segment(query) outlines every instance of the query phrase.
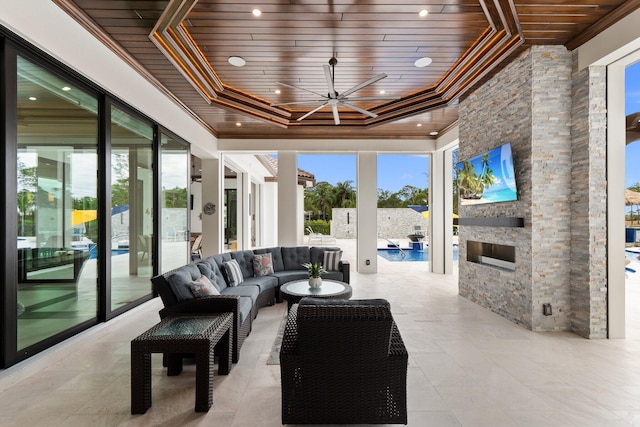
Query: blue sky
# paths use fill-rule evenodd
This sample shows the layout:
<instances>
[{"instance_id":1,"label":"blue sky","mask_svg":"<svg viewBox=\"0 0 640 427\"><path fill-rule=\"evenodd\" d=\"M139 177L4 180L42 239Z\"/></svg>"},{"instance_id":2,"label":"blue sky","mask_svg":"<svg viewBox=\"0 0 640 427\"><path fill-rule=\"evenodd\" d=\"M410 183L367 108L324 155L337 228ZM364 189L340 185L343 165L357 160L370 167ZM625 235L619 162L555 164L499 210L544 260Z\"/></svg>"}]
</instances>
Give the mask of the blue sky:
<instances>
[{"instance_id":1,"label":"blue sky","mask_svg":"<svg viewBox=\"0 0 640 427\"><path fill-rule=\"evenodd\" d=\"M410 185L421 188L428 188L428 155L404 155L386 154L378 156L378 187L392 192L396 192L406 185ZM356 186L356 154L333 154L329 155L317 154L299 154L298 159L298 168L314 174L317 182L326 181L333 185L338 182L353 181L353 186Z\"/></svg>"},{"instance_id":2,"label":"blue sky","mask_svg":"<svg viewBox=\"0 0 640 427\"><path fill-rule=\"evenodd\" d=\"M625 84L625 114L628 115L636 112L640 112L640 63L636 63L626 69ZM640 169L638 165L640 161L640 141L636 141L626 146L626 188L636 183L640 183Z\"/></svg>"}]
</instances>

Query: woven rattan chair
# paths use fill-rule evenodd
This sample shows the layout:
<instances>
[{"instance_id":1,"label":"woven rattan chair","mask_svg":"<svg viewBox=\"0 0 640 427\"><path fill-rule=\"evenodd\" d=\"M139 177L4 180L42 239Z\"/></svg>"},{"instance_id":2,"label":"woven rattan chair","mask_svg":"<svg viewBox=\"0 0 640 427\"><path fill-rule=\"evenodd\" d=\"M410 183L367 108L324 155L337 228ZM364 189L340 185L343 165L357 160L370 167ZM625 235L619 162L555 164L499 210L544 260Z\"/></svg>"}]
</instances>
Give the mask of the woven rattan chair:
<instances>
[{"instance_id":1,"label":"woven rattan chair","mask_svg":"<svg viewBox=\"0 0 640 427\"><path fill-rule=\"evenodd\" d=\"M285 329L280 356L282 395L282 424L407 424L406 395L406 385L408 354L390 311L389 303L385 300L328 300L304 298L300 303L292 306Z\"/></svg>"}]
</instances>

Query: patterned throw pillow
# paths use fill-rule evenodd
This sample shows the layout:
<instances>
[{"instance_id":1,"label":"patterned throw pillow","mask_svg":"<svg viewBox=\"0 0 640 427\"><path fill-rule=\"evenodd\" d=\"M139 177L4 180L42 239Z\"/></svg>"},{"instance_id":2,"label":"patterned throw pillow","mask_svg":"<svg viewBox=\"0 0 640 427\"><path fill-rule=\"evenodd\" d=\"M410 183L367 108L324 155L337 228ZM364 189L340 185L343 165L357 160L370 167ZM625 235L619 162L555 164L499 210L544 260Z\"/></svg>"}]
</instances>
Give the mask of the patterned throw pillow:
<instances>
[{"instance_id":1,"label":"patterned throw pillow","mask_svg":"<svg viewBox=\"0 0 640 427\"><path fill-rule=\"evenodd\" d=\"M223 263L223 267L226 273L226 276L228 281L228 285L232 287L241 284L243 281L243 275L237 260L233 259Z\"/></svg>"},{"instance_id":2,"label":"patterned throw pillow","mask_svg":"<svg viewBox=\"0 0 640 427\"><path fill-rule=\"evenodd\" d=\"M220 292L207 276L203 275L197 280L212 288L211 293L211 295L220 295Z\"/></svg>"},{"instance_id":3,"label":"patterned throw pillow","mask_svg":"<svg viewBox=\"0 0 640 427\"><path fill-rule=\"evenodd\" d=\"M324 254L323 267L328 271L339 271L339 263L340 263L343 251L339 250L340 251L325 251Z\"/></svg>"},{"instance_id":4,"label":"patterned throw pillow","mask_svg":"<svg viewBox=\"0 0 640 427\"><path fill-rule=\"evenodd\" d=\"M204 283L200 281L192 281L187 285L193 294L197 298L212 295L214 295L215 288L212 285Z\"/></svg>"},{"instance_id":5,"label":"patterned throw pillow","mask_svg":"<svg viewBox=\"0 0 640 427\"><path fill-rule=\"evenodd\" d=\"M254 276L262 276L269 275L274 273L272 257L272 253L268 252L268 253L253 255L253 266Z\"/></svg>"}]
</instances>

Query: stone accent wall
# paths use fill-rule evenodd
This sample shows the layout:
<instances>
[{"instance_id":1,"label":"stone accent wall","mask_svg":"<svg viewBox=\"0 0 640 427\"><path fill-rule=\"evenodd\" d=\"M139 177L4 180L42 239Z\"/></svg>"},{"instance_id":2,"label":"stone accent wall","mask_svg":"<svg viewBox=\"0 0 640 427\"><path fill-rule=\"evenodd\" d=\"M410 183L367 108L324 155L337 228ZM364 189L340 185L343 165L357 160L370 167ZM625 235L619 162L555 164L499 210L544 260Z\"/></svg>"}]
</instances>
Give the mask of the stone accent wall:
<instances>
[{"instance_id":1,"label":"stone accent wall","mask_svg":"<svg viewBox=\"0 0 640 427\"><path fill-rule=\"evenodd\" d=\"M572 211L571 227L572 231L571 242L571 327L574 332L589 338L607 338L607 332L607 243L607 230L606 190L606 68L601 66L577 71L577 52L573 59L573 83L572 98L573 102L571 134L573 142L571 184L573 189L570 200Z\"/></svg>"},{"instance_id":2,"label":"stone accent wall","mask_svg":"<svg viewBox=\"0 0 640 427\"><path fill-rule=\"evenodd\" d=\"M563 46L534 46L526 51L460 103L460 160L470 158L507 142L511 143L518 190L518 201L459 207L460 217L524 217L525 228L460 226L459 294L519 324L536 331L570 331L570 284L569 267L571 236L570 232L571 158L570 124L571 120L571 55ZM466 240L516 246L516 262L515 273L487 266L466 262ZM552 303L553 316L542 316L542 303Z\"/></svg>"},{"instance_id":3,"label":"stone accent wall","mask_svg":"<svg viewBox=\"0 0 640 427\"><path fill-rule=\"evenodd\" d=\"M390 239L406 239L409 234L413 233L415 226L421 226L426 235L428 222L421 213L409 208L377 208L377 221L378 235L383 238ZM357 221L355 208L332 208L331 234L337 238L356 238L357 234Z\"/></svg>"}]
</instances>

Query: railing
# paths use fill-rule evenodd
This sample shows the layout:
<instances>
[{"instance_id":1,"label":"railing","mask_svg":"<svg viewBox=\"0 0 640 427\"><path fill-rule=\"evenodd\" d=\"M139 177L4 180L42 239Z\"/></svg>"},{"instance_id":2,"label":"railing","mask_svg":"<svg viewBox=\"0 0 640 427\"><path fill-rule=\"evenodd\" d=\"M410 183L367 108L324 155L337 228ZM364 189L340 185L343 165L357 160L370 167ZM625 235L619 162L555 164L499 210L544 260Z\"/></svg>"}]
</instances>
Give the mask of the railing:
<instances>
[{"instance_id":1,"label":"railing","mask_svg":"<svg viewBox=\"0 0 640 427\"><path fill-rule=\"evenodd\" d=\"M388 239L378 235L378 238L384 240L388 242L393 246L395 247L400 251L402 258L405 258L407 255L405 251L396 243Z\"/></svg>"}]
</instances>

